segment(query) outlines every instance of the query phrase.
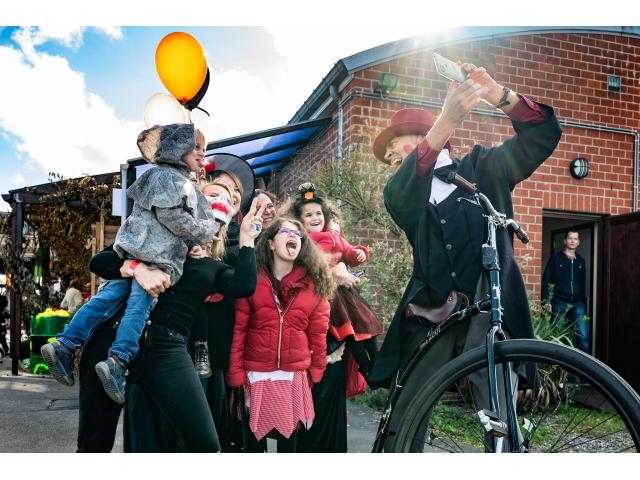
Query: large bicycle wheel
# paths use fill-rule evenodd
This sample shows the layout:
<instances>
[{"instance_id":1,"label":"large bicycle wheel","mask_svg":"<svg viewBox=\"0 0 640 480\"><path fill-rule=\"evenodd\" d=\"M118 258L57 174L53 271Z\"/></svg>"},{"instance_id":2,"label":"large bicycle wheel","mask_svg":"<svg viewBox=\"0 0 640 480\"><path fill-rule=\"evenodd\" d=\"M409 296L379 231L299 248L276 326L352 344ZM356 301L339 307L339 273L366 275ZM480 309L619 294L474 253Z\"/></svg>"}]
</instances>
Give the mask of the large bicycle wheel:
<instances>
[{"instance_id":1,"label":"large bicycle wheel","mask_svg":"<svg viewBox=\"0 0 640 480\"><path fill-rule=\"evenodd\" d=\"M540 452L627 452L640 451L640 397L621 377L601 362L575 349L544 341L530 340L510 340L496 343L495 356L499 369L508 362L519 364L530 362L537 366L539 381L534 389L520 390L511 387L517 402L517 418L523 446L519 451ZM487 388L486 384L479 387L477 383L478 374L485 373L487 364L485 346L465 353L445 365L421 389L403 414L394 444L394 451L415 452L488 452L494 450L492 440L483 427L478 412L489 407L478 402L482 395L478 388Z\"/></svg>"}]
</instances>

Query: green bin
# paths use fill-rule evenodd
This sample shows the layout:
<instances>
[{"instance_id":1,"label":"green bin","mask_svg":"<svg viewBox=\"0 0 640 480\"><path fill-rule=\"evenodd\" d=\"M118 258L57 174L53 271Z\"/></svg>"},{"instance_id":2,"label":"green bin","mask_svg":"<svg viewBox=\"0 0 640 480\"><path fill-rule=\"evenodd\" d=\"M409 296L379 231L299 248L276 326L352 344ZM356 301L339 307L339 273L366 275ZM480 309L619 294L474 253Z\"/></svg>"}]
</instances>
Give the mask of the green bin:
<instances>
[{"instance_id":1,"label":"green bin","mask_svg":"<svg viewBox=\"0 0 640 480\"><path fill-rule=\"evenodd\" d=\"M55 339L56 335L62 332L66 323L68 323L70 316L65 310L59 310L47 309L46 311L32 318L31 323L30 352L30 370L35 374L39 374L48 373L48 369L41 355L40 350L43 345Z\"/></svg>"}]
</instances>

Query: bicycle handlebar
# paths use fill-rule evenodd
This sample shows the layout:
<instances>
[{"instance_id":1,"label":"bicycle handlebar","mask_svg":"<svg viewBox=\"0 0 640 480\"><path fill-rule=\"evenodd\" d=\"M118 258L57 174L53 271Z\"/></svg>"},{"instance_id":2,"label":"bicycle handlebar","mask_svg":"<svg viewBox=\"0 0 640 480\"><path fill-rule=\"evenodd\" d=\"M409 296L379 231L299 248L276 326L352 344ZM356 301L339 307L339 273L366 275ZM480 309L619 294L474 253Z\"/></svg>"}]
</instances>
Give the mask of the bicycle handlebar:
<instances>
[{"instance_id":1,"label":"bicycle handlebar","mask_svg":"<svg viewBox=\"0 0 640 480\"><path fill-rule=\"evenodd\" d=\"M469 194L474 195L482 199L491 215L497 216L501 215L504 219L504 215L500 214L495 209L487 197L478 191L476 184L470 182L455 172L449 172L447 176L447 180ZM519 224L512 219L506 219L505 225L512 230L520 241L525 244L529 243L529 238L526 232L519 225Z\"/></svg>"},{"instance_id":2,"label":"bicycle handlebar","mask_svg":"<svg viewBox=\"0 0 640 480\"><path fill-rule=\"evenodd\" d=\"M507 223L510 228L515 234L521 242L525 244L529 243L529 238L527 234L521 226L513 220L509 219Z\"/></svg>"},{"instance_id":3,"label":"bicycle handlebar","mask_svg":"<svg viewBox=\"0 0 640 480\"><path fill-rule=\"evenodd\" d=\"M463 190L468 193L474 195L479 192L476 185L468 181L460 175L454 172L448 172L447 178L450 182Z\"/></svg>"}]
</instances>

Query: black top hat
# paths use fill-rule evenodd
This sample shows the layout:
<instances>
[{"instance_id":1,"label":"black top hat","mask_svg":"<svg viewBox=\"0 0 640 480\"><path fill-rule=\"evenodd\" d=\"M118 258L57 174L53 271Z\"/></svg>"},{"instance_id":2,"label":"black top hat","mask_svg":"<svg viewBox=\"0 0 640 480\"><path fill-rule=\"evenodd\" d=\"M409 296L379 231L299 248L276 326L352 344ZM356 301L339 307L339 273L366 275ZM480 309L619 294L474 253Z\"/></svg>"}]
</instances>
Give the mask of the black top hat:
<instances>
[{"instance_id":1,"label":"black top hat","mask_svg":"<svg viewBox=\"0 0 640 480\"><path fill-rule=\"evenodd\" d=\"M224 153L218 153L207 157L205 167L208 177L215 172L230 172L234 174L240 179L244 191L241 202L241 211L246 212L250 205L254 195L255 181L254 173L252 167L242 158L232 154Z\"/></svg>"}]
</instances>

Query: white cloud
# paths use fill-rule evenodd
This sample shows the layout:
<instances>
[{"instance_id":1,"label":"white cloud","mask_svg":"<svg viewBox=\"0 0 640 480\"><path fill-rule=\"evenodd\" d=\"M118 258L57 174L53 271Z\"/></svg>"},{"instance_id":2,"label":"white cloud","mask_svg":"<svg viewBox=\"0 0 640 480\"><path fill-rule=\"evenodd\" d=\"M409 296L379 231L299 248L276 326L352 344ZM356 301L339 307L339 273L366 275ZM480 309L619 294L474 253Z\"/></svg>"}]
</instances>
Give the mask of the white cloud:
<instances>
[{"instance_id":1,"label":"white cloud","mask_svg":"<svg viewBox=\"0 0 640 480\"><path fill-rule=\"evenodd\" d=\"M292 116L339 60L362 51L399 39L423 33L428 29L433 31L433 27L422 25L405 25L400 29L389 29L387 25L302 25L281 25L264 27L274 38L275 51L286 59L286 81L289 95L286 101L290 111L289 118ZM327 27L332 31L327 34Z\"/></svg>"},{"instance_id":2,"label":"white cloud","mask_svg":"<svg viewBox=\"0 0 640 480\"><path fill-rule=\"evenodd\" d=\"M112 38L115 40L121 40L124 36L122 29L120 27L108 26L97 26L96 29L101 32L107 36Z\"/></svg>"},{"instance_id":3,"label":"white cloud","mask_svg":"<svg viewBox=\"0 0 640 480\"><path fill-rule=\"evenodd\" d=\"M20 48L0 45L0 106L0 127L15 136L18 151L31 169L45 175L51 171L67 176L76 176L86 173L93 174L115 171L124 160L139 155L135 143L137 134L143 127L142 123L121 121L116 116L113 109L100 97L87 90L83 74L72 69L65 58L39 52L35 48L48 40L57 41L73 48L81 44L83 28L53 29L24 28L17 31L14 37ZM115 38L118 32L114 30L108 33Z\"/></svg>"},{"instance_id":4,"label":"white cloud","mask_svg":"<svg viewBox=\"0 0 640 480\"><path fill-rule=\"evenodd\" d=\"M279 104L286 93L278 90L275 85L268 85L261 78L236 70L226 70L221 72L211 72L210 86L200 106L209 112L211 116L204 130L208 140L215 140L275 127L285 123L288 119Z\"/></svg>"},{"instance_id":5,"label":"white cloud","mask_svg":"<svg viewBox=\"0 0 640 480\"><path fill-rule=\"evenodd\" d=\"M26 181L24 177L20 174L16 174L15 178L14 179L15 184L21 187L24 186L26 186Z\"/></svg>"},{"instance_id":6,"label":"white cloud","mask_svg":"<svg viewBox=\"0 0 640 480\"><path fill-rule=\"evenodd\" d=\"M349 27L349 36L335 35L325 35L313 29L322 27L297 25L293 26L271 26L265 28L273 36L276 53L282 56L283 61L276 75L269 75L269 82L260 77L238 70L211 71L210 86L200 106L211 114L211 118L202 124L197 118L193 121L204 131L208 140L215 140L275 127L285 125L305 101L336 62L342 58L399 38L380 29L363 26ZM416 27L404 31L405 35L417 34L424 27ZM193 117L203 117L197 110Z\"/></svg>"}]
</instances>

